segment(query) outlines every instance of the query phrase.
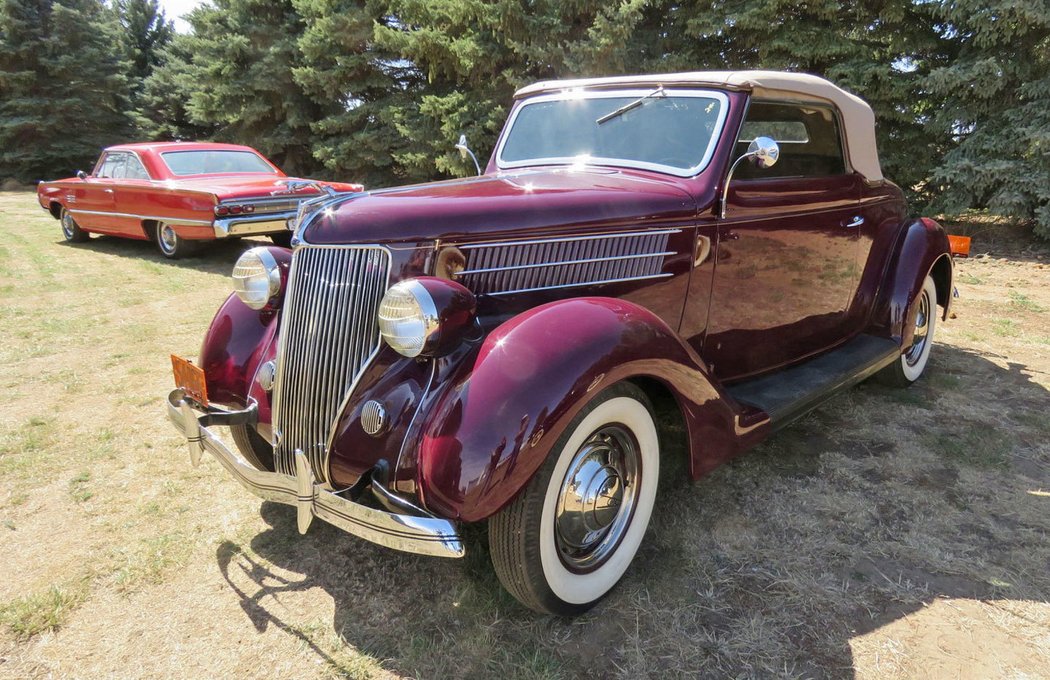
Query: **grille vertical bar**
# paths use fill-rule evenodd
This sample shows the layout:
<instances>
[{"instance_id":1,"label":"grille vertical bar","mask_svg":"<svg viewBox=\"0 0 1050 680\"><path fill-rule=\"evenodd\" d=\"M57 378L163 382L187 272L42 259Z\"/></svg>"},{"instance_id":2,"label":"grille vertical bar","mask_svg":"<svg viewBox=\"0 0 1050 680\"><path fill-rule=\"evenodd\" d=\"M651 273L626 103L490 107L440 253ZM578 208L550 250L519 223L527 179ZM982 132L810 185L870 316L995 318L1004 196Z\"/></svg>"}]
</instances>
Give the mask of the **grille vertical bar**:
<instances>
[{"instance_id":1,"label":"grille vertical bar","mask_svg":"<svg viewBox=\"0 0 1050 680\"><path fill-rule=\"evenodd\" d=\"M344 397L379 345L380 337L377 322L378 307L389 284L390 256L386 249L375 247L332 247L303 245L294 252L281 322L278 365L274 389L273 424L275 435L274 459L277 472L294 475L294 452L300 449L306 454L319 481L327 482L326 444Z\"/></svg>"}]
</instances>

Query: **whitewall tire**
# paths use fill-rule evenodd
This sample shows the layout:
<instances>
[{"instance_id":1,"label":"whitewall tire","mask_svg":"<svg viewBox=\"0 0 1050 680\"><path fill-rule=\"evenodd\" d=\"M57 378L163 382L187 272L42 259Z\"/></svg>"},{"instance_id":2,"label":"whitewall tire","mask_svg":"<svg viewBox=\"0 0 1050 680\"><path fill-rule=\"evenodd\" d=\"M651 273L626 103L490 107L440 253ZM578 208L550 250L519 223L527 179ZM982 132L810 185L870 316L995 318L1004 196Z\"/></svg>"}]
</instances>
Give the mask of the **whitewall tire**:
<instances>
[{"instance_id":1,"label":"whitewall tire","mask_svg":"<svg viewBox=\"0 0 1050 680\"><path fill-rule=\"evenodd\" d=\"M889 385L905 387L910 385L922 376L928 363L934 340L934 335L938 319L937 294L936 285L932 277L926 276L922 288L914 303L914 319L912 323L912 340L908 347L902 349L901 357L878 374L880 381Z\"/></svg>"},{"instance_id":2,"label":"whitewall tire","mask_svg":"<svg viewBox=\"0 0 1050 680\"><path fill-rule=\"evenodd\" d=\"M655 502L660 470L659 441L650 403L642 391L630 383L618 383L598 395L572 421L524 492L513 503L489 520L490 550L496 573L507 590L526 606L544 613L571 615L586 611L608 593L626 572L644 537Z\"/></svg>"}]
</instances>

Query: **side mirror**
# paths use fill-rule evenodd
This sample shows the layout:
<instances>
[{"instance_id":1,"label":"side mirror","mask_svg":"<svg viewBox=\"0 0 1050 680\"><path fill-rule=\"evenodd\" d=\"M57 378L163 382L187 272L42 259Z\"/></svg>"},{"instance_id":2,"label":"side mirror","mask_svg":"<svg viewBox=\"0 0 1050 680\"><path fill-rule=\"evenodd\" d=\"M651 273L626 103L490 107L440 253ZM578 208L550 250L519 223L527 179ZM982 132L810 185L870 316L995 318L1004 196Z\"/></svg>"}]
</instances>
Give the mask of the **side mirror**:
<instances>
[{"instance_id":1,"label":"side mirror","mask_svg":"<svg viewBox=\"0 0 1050 680\"><path fill-rule=\"evenodd\" d=\"M755 138L748 147L748 152L744 155L751 158L756 167L764 169L774 166L779 158L780 149L776 141L769 137L761 136Z\"/></svg>"},{"instance_id":2,"label":"side mirror","mask_svg":"<svg viewBox=\"0 0 1050 680\"><path fill-rule=\"evenodd\" d=\"M82 180L86 180L88 176L87 172L86 174L83 170L78 170L76 173L76 177Z\"/></svg>"},{"instance_id":3,"label":"side mirror","mask_svg":"<svg viewBox=\"0 0 1050 680\"><path fill-rule=\"evenodd\" d=\"M721 198L720 219L726 219L727 201L730 181L737 167L743 160L748 159L758 168L765 169L774 166L779 158L780 149L776 141L770 137L758 136L750 144L747 152L740 156L732 165L725 179Z\"/></svg>"},{"instance_id":4,"label":"side mirror","mask_svg":"<svg viewBox=\"0 0 1050 680\"><path fill-rule=\"evenodd\" d=\"M455 147L460 153L461 158L465 161L468 157L473 160L477 173L480 177L481 173L480 166L474 153L470 149L468 145L467 139L465 134L461 134Z\"/></svg>"}]
</instances>

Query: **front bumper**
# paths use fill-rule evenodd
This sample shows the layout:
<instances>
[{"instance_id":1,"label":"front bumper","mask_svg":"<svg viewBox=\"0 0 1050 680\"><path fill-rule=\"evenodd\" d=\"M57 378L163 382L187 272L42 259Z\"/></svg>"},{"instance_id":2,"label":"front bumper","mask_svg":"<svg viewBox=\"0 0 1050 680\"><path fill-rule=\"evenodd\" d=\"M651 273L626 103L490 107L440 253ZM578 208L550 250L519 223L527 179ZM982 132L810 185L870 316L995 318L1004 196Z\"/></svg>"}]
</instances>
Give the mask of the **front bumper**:
<instances>
[{"instance_id":1,"label":"front bumper","mask_svg":"<svg viewBox=\"0 0 1050 680\"><path fill-rule=\"evenodd\" d=\"M394 549L419 554L443 557L462 557L465 549L453 522L436 517L392 513L366 506L327 490L317 484L307 457L300 452L295 453L296 476L260 470L243 463L208 427L253 423L256 417L254 405L242 411L223 411L211 410L199 415L180 389L175 389L168 397L168 415L174 425L187 440L191 462L196 468L204 450L209 451L243 487L263 499L295 506L298 511L298 526L300 533L305 533L315 516L362 539ZM389 498L390 492L384 488L374 490Z\"/></svg>"},{"instance_id":2,"label":"front bumper","mask_svg":"<svg viewBox=\"0 0 1050 680\"><path fill-rule=\"evenodd\" d=\"M289 212L219 218L214 221L215 238L225 238L289 232L288 221L296 217L296 211Z\"/></svg>"}]
</instances>

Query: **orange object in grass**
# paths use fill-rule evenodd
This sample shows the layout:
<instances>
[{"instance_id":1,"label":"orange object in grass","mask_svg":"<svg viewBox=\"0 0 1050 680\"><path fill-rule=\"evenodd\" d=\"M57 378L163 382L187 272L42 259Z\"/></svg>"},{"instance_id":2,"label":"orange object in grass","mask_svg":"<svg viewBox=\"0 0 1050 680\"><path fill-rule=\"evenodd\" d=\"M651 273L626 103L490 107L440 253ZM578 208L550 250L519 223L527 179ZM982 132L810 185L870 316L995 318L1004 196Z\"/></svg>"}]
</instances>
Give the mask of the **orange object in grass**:
<instances>
[{"instance_id":1,"label":"orange object in grass","mask_svg":"<svg viewBox=\"0 0 1050 680\"><path fill-rule=\"evenodd\" d=\"M953 235L948 235L950 250L952 256L969 257L971 242L971 238L969 237Z\"/></svg>"}]
</instances>

